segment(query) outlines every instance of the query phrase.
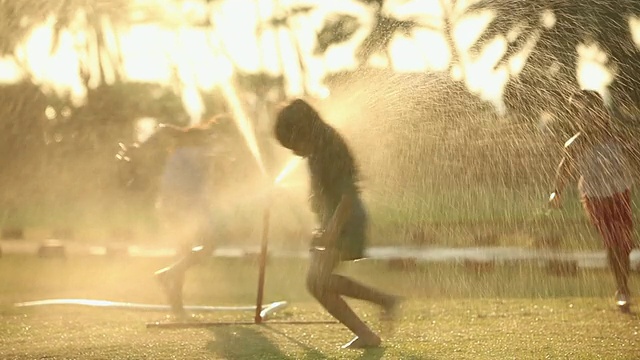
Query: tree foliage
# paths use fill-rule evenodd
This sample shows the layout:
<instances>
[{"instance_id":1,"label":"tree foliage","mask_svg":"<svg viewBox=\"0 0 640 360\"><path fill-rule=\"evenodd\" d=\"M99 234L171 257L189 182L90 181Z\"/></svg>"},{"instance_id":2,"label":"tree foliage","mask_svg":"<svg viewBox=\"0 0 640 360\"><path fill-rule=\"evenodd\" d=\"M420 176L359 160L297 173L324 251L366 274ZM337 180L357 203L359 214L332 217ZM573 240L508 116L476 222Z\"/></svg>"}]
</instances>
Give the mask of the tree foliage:
<instances>
[{"instance_id":1,"label":"tree foliage","mask_svg":"<svg viewBox=\"0 0 640 360\"><path fill-rule=\"evenodd\" d=\"M524 50L527 43L535 37L536 45L528 57L527 64L518 78L512 80L507 91L506 100L512 102L512 106L521 105L531 107L557 100L578 87L576 80L578 57L577 47L582 44L597 44L608 56L608 66L616 73L616 85L634 93L638 87L637 76L640 72L640 54L633 40L629 22L631 16L640 16L640 3L632 0L618 1L575 1L553 0L520 1L480 0L470 7L467 11L476 11L482 9L492 9L495 13L494 20L478 40L473 49L477 51L488 41L498 36L505 36L514 29L519 29L517 36L509 42L509 46L500 64L504 64L513 56Z\"/></svg>"},{"instance_id":2,"label":"tree foliage","mask_svg":"<svg viewBox=\"0 0 640 360\"><path fill-rule=\"evenodd\" d=\"M431 19L421 15L410 19L398 19L389 9L391 1L361 1L374 9L374 27L356 51L362 64L366 65L371 55L377 53L388 53L391 40L398 34L410 36L413 31L421 27L441 34L450 48L451 54L450 70L464 60L458 50L453 34L455 27L464 17L488 10L493 13L493 19L470 48L468 56L478 56L490 42L498 38L507 39L507 50L495 66L505 66L517 56L526 56L526 63L520 73L512 73L504 91L504 99L509 109L530 115L538 113L546 108L561 108L568 95L579 88L577 77L579 56L577 48L582 44L589 45L595 44L608 55L607 66L613 71L616 79L610 90L618 98L628 103L640 101L640 93L637 80L640 73L640 52L633 39L629 23L631 17L640 17L640 2L632 0L614 1L533 0L480 0L469 2L454 0L440 0L442 19ZM347 42L362 25L353 16L337 13L328 17L322 30L318 33L316 54L322 55L329 47Z\"/></svg>"}]
</instances>

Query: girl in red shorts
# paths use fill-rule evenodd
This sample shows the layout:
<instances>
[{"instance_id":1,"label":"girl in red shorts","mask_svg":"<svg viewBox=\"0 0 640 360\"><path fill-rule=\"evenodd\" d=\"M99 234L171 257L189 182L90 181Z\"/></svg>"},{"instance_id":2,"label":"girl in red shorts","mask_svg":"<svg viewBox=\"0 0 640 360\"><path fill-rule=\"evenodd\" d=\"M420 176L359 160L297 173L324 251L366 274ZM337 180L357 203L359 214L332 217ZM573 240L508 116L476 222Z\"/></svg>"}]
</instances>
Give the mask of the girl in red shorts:
<instances>
[{"instance_id":1,"label":"girl in red shorts","mask_svg":"<svg viewBox=\"0 0 640 360\"><path fill-rule=\"evenodd\" d=\"M623 137L616 136L612 121L601 96L595 91L583 91L573 96L570 102L571 115L577 120L580 132L565 143L565 154L557 169L555 184L555 189L550 198L550 205L554 208L560 208L562 200L562 193L566 183L574 177L579 177L578 185L585 211L601 236L607 251L609 265L614 274L617 287L616 304L622 312L629 312L630 291L628 285L630 262L629 255L634 246L632 235L633 227L630 194L632 183L627 153L627 147Z\"/></svg>"}]
</instances>

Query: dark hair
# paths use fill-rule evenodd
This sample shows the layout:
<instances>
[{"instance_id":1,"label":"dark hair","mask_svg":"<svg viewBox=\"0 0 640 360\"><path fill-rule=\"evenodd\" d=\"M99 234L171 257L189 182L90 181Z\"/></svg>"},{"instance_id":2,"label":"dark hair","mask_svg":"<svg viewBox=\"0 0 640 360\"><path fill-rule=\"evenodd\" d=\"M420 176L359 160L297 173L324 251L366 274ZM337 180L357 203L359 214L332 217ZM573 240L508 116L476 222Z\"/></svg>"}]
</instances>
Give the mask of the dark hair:
<instances>
[{"instance_id":1,"label":"dark hair","mask_svg":"<svg viewBox=\"0 0 640 360\"><path fill-rule=\"evenodd\" d=\"M290 149L295 140L311 141L314 137L322 135L323 129L328 126L322 119L317 111L305 101L301 99L296 99L282 106L276 117L276 121L274 130L276 138L281 145Z\"/></svg>"},{"instance_id":2,"label":"dark hair","mask_svg":"<svg viewBox=\"0 0 640 360\"><path fill-rule=\"evenodd\" d=\"M277 115L274 131L277 141L286 148L291 149L296 141L314 142L314 152L333 155L327 157L338 159L342 157L342 164L352 176L356 183L359 179L359 170L354 157L341 134L330 125L323 120L319 114L312 106L302 99L295 99L281 108Z\"/></svg>"}]
</instances>

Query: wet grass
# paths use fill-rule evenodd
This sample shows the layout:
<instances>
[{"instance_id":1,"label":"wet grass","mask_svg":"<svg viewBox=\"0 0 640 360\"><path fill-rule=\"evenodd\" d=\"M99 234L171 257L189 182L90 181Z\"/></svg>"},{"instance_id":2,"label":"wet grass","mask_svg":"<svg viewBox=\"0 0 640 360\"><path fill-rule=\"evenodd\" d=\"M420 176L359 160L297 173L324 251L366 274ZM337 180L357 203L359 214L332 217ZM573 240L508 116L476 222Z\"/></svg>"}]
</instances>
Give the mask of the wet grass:
<instances>
[{"instance_id":1,"label":"wet grass","mask_svg":"<svg viewBox=\"0 0 640 360\"><path fill-rule=\"evenodd\" d=\"M362 281L407 297L396 332L385 336L384 348L367 351L341 351L338 346L350 339L349 331L338 325L292 325L236 326L201 329L165 330L144 328L147 321L167 320L163 313L68 307L17 309L10 306L13 302L65 297L101 299L161 304L163 299L150 274L167 260L93 257L73 257L66 259L40 259L24 256L6 256L0 259L0 354L3 359L164 359L187 358L233 359L516 359L566 358L577 359L636 359L640 354L640 319L619 313L612 304L613 280L607 270L580 270L577 275L564 277L552 276L536 263L515 263L498 265L479 272L461 264L440 263L419 265L410 271L394 271L381 261L362 261L345 266L342 271ZM185 298L187 304L218 305L251 305L255 300L257 273L256 264L248 259L213 259L193 269L187 278ZM280 319L309 320L328 320L328 316L304 291L305 261L271 259L267 271L266 301L287 300L291 305L274 316ZM377 318L377 310L369 305L353 301L353 305L375 329L384 330ZM199 320L252 320L252 313L200 314ZM634 273L631 288L640 289L640 278Z\"/></svg>"}]
</instances>

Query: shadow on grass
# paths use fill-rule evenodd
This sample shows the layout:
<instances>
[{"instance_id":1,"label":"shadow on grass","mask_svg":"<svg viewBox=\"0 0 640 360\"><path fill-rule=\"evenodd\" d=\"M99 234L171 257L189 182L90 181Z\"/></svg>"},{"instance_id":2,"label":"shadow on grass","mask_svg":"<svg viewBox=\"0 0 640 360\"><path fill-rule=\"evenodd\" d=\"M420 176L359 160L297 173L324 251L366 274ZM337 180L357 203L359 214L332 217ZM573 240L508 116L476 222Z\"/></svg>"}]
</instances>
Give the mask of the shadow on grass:
<instances>
[{"instance_id":1,"label":"shadow on grass","mask_svg":"<svg viewBox=\"0 0 640 360\"><path fill-rule=\"evenodd\" d=\"M329 359L329 357L323 353L316 349L311 347L297 339L274 327L267 325L264 326L269 329L269 330L285 338L289 341L304 349L305 353L304 358L307 359ZM386 348L377 348L373 349L367 349L362 352L362 355L357 359L366 360L378 360L382 359L386 351ZM342 351L349 352L353 350L344 350ZM354 350L357 351L361 351L363 350Z\"/></svg>"},{"instance_id":2,"label":"shadow on grass","mask_svg":"<svg viewBox=\"0 0 640 360\"><path fill-rule=\"evenodd\" d=\"M210 329L214 333L215 339L207 344L207 349L216 354L222 358L235 359L251 359L258 355L262 358L269 359L292 359L286 355L257 329L249 326L231 326L229 327L214 327Z\"/></svg>"},{"instance_id":3,"label":"shadow on grass","mask_svg":"<svg viewBox=\"0 0 640 360\"><path fill-rule=\"evenodd\" d=\"M316 359L328 359L328 357L323 353L294 338L279 330L274 327L267 325L263 325L271 331L285 338L291 342L304 349L305 353L305 358Z\"/></svg>"},{"instance_id":4,"label":"shadow on grass","mask_svg":"<svg viewBox=\"0 0 640 360\"><path fill-rule=\"evenodd\" d=\"M383 348L375 348L373 349L365 349L362 354L358 359L365 360L378 360L382 359L387 349Z\"/></svg>"}]
</instances>

